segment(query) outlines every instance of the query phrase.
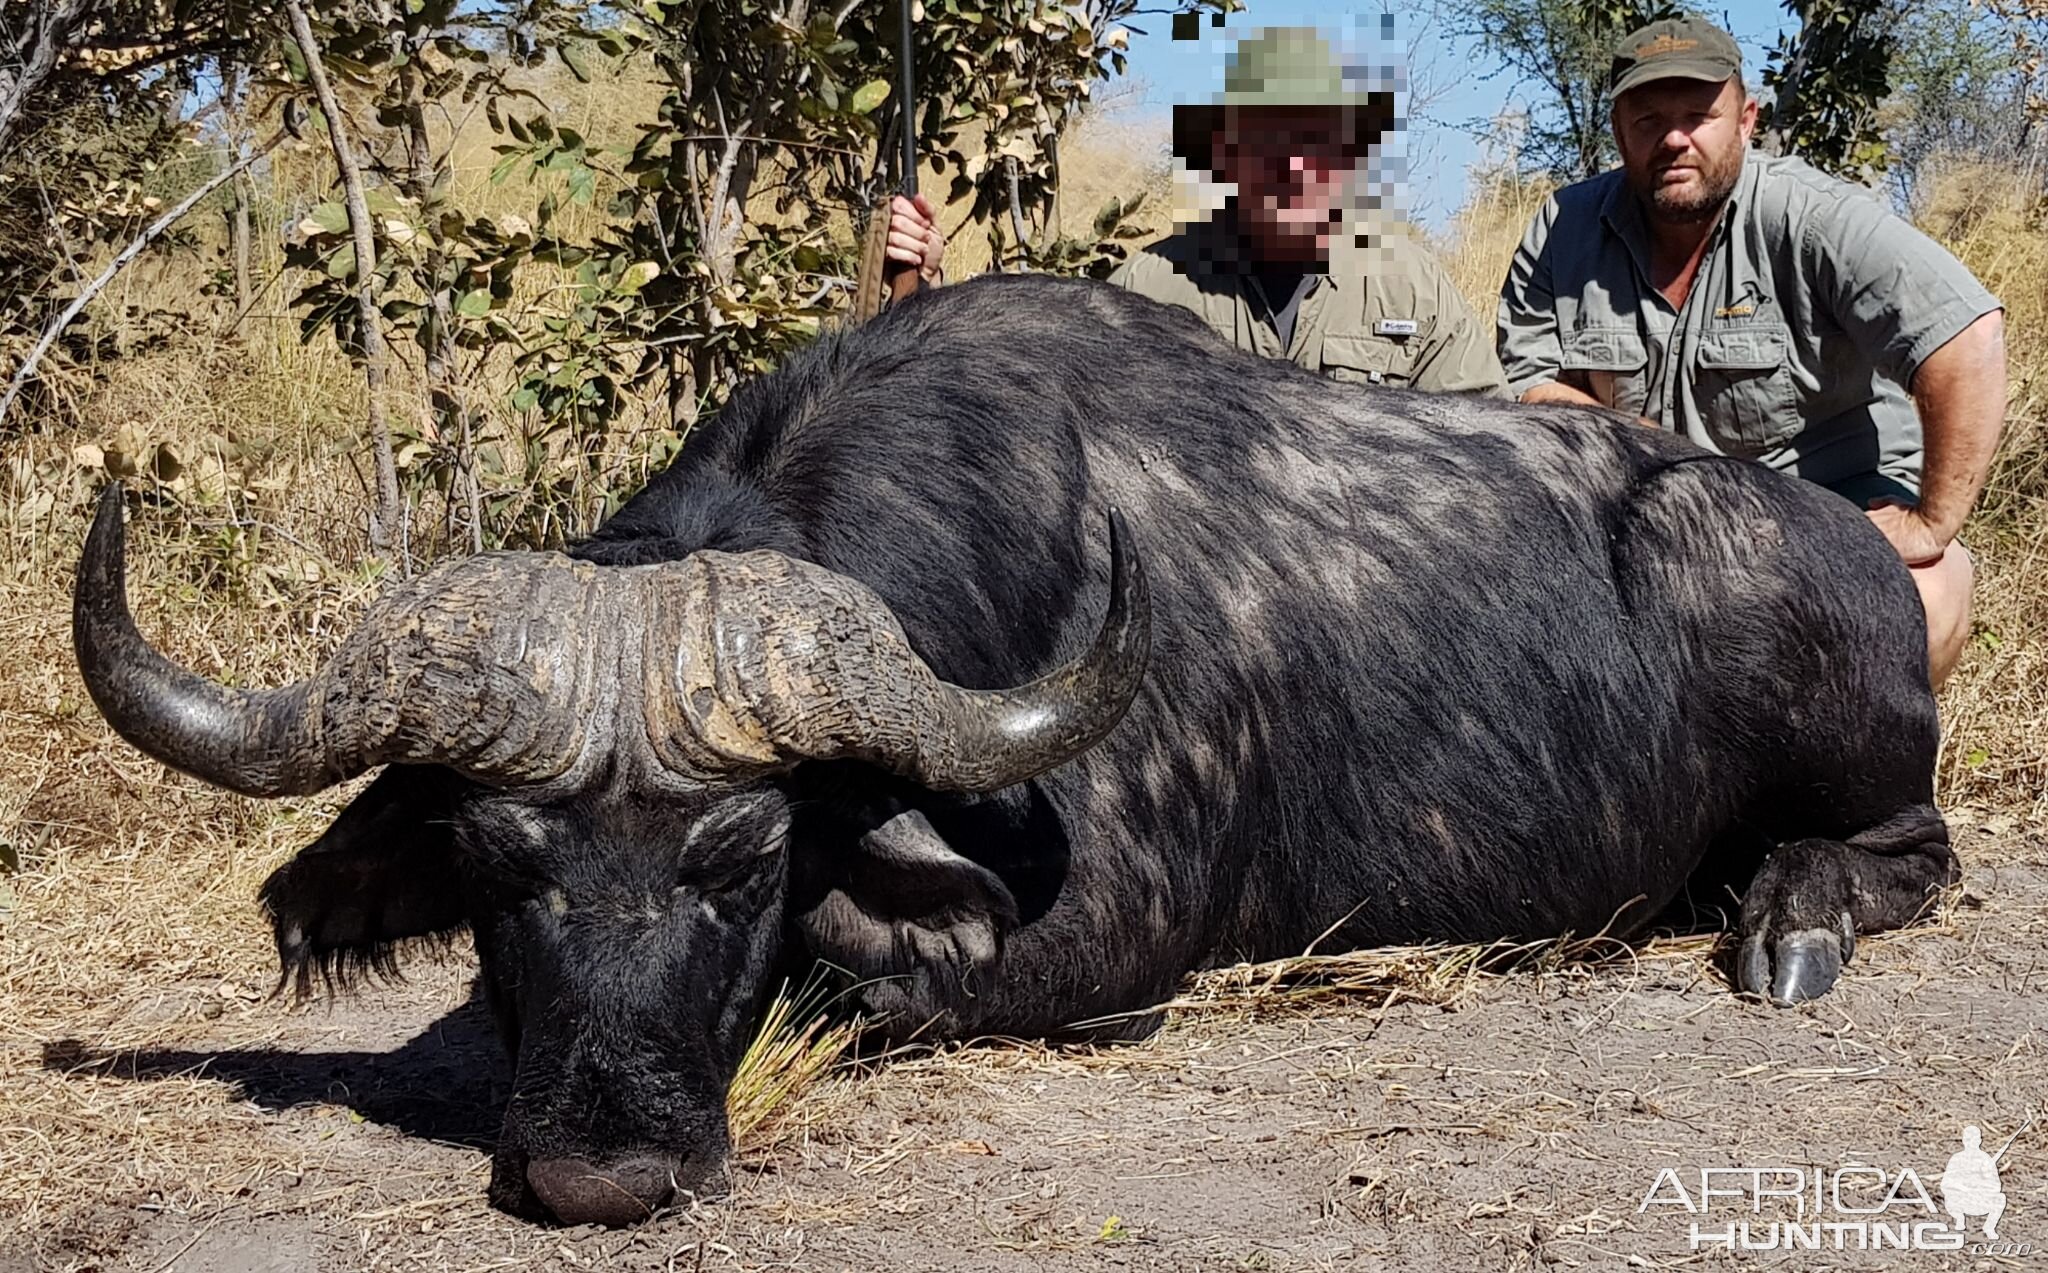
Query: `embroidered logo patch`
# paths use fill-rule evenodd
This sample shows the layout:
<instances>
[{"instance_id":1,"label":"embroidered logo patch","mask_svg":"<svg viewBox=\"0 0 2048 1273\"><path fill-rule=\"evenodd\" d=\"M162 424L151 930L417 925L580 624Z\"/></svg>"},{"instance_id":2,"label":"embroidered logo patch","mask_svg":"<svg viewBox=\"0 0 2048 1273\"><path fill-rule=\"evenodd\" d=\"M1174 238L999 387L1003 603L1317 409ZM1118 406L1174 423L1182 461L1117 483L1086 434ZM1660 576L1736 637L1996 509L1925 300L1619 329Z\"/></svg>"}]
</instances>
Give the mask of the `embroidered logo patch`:
<instances>
[{"instance_id":1,"label":"embroidered logo patch","mask_svg":"<svg viewBox=\"0 0 2048 1273\"><path fill-rule=\"evenodd\" d=\"M1643 46L1637 53L1638 60L1654 58L1691 51L1699 47L1699 40L1687 39L1667 34L1663 35Z\"/></svg>"},{"instance_id":2,"label":"embroidered logo patch","mask_svg":"<svg viewBox=\"0 0 2048 1273\"><path fill-rule=\"evenodd\" d=\"M1375 322L1375 334L1386 336L1409 336L1417 334L1420 326L1416 320L1408 319L1380 319Z\"/></svg>"}]
</instances>

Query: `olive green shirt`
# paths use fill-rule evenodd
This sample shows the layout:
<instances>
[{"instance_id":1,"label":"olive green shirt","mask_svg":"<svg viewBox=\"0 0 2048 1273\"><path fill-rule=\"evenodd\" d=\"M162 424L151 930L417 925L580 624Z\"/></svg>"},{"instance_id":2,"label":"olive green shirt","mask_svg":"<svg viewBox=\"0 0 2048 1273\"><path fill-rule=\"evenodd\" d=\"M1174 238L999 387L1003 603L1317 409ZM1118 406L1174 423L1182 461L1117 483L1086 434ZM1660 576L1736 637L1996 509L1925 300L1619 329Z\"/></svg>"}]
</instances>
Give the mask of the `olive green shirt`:
<instances>
[{"instance_id":1,"label":"olive green shirt","mask_svg":"<svg viewBox=\"0 0 2048 1273\"><path fill-rule=\"evenodd\" d=\"M1751 151L1683 306L1675 310L1649 280L1650 242L1637 200L1618 169L1557 191L1531 223L1503 284L1498 311L1499 346L1510 389L1517 397L1541 382L1567 383L1622 411L1647 417L1716 452L1747 458L1847 492L1879 474L1918 492L1922 461L1921 425L1907 389L1922 360L2000 304L1952 255L1890 211L1874 192L1824 175L1798 159L1770 157Z\"/></svg>"},{"instance_id":2,"label":"olive green shirt","mask_svg":"<svg viewBox=\"0 0 2048 1273\"><path fill-rule=\"evenodd\" d=\"M1373 245L1333 259L1328 274L1313 275L1294 318L1289 342L1283 347L1267 301L1225 224L1214 219L1147 247L1112 273L1109 282L1163 303L1190 310L1235 347L1268 357L1282 358L1342 381L1390 385L1430 391L1484 392L1504 397L1505 385L1490 335L1466 304L1437 260L1405 235L1380 235ZM1287 297L1272 297L1272 305L1284 307Z\"/></svg>"}]
</instances>

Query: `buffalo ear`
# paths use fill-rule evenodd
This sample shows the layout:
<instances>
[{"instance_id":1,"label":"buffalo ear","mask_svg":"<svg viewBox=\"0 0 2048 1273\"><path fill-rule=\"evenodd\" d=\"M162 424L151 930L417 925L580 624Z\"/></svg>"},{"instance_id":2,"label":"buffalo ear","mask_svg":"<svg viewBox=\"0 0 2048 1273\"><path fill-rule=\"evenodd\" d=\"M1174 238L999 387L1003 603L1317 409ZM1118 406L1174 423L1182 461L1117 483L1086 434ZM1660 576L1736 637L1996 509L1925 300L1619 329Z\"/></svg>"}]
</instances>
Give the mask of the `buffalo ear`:
<instances>
[{"instance_id":1,"label":"buffalo ear","mask_svg":"<svg viewBox=\"0 0 2048 1273\"><path fill-rule=\"evenodd\" d=\"M918 810L903 812L860 838L859 849L842 864L842 872L820 902L796 920L814 955L844 968L860 980L857 995L871 1013L892 1018L898 1031L908 1032L939 1016L961 1022L972 1016L980 979L999 957L1004 940L1018 923L1018 903L999 875L958 853Z\"/></svg>"},{"instance_id":2,"label":"buffalo ear","mask_svg":"<svg viewBox=\"0 0 2048 1273\"><path fill-rule=\"evenodd\" d=\"M392 765L343 809L325 833L269 876L258 897L272 923L281 965L281 984L290 981L301 996L309 992L316 972L329 984L351 984L370 974L395 979L399 946L412 940L445 940L467 926L464 889L449 812L461 779L440 768Z\"/></svg>"}]
</instances>

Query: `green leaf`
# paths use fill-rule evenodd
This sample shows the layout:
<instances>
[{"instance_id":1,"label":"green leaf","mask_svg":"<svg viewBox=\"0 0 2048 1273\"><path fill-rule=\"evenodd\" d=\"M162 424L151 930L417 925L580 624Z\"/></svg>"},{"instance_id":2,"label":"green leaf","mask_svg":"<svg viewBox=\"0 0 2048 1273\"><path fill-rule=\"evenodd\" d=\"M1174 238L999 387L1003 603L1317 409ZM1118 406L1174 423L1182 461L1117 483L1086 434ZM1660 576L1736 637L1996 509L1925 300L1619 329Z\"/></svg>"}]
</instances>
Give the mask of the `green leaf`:
<instances>
[{"instance_id":1,"label":"green leaf","mask_svg":"<svg viewBox=\"0 0 2048 1273\"><path fill-rule=\"evenodd\" d=\"M527 152L522 149L515 149L505 154L491 169L488 180L491 185L502 185L506 178L527 159Z\"/></svg>"},{"instance_id":2,"label":"green leaf","mask_svg":"<svg viewBox=\"0 0 2048 1273\"><path fill-rule=\"evenodd\" d=\"M323 231L336 234L346 232L349 227L347 211L340 202L328 202L317 205L307 216Z\"/></svg>"},{"instance_id":3,"label":"green leaf","mask_svg":"<svg viewBox=\"0 0 2048 1273\"><path fill-rule=\"evenodd\" d=\"M473 318L482 317L488 313L491 307L491 296L488 289L476 289L464 293L457 303L456 312L460 317Z\"/></svg>"},{"instance_id":4,"label":"green leaf","mask_svg":"<svg viewBox=\"0 0 2048 1273\"><path fill-rule=\"evenodd\" d=\"M632 295L638 292L659 275L659 267L655 261L641 261L630 266L622 273L616 289L621 294Z\"/></svg>"},{"instance_id":5,"label":"green leaf","mask_svg":"<svg viewBox=\"0 0 2048 1273\"><path fill-rule=\"evenodd\" d=\"M345 279L354 273L356 266L356 255L353 243L347 243L340 246L327 262L327 272L330 277L337 279Z\"/></svg>"},{"instance_id":6,"label":"green leaf","mask_svg":"<svg viewBox=\"0 0 2048 1273\"><path fill-rule=\"evenodd\" d=\"M886 100L891 90L888 80L878 78L861 85L854 93L850 101L850 107L853 112L864 115L873 111Z\"/></svg>"},{"instance_id":7,"label":"green leaf","mask_svg":"<svg viewBox=\"0 0 2048 1273\"><path fill-rule=\"evenodd\" d=\"M557 51L561 61L571 72L579 82L587 84L591 82L593 77L586 63L584 51L581 45L572 42L563 44Z\"/></svg>"}]
</instances>

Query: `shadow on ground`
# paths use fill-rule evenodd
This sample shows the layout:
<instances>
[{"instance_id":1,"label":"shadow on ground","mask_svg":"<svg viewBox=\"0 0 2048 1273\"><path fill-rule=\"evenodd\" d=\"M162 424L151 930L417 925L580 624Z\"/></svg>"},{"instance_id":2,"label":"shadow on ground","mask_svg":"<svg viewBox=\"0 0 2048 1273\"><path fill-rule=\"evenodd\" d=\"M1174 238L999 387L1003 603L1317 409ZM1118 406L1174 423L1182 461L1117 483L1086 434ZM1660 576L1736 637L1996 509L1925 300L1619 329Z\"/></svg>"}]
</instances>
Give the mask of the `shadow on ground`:
<instances>
[{"instance_id":1,"label":"shadow on ground","mask_svg":"<svg viewBox=\"0 0 2048 1273\"><path fill-rule=\"evenodd\" d=\"M321 1052L292 1048L95 1050L72 1038L50 1042L43 1047L42 1068L59 1073L144 1082L176 1078L203 1077L232 1084L238 1096L274 1112L316 1104L350 1108L364 1119L415 1137L489 1152L494 1147L511 1078L487 1007L477 995L438 1019L396 1049Z\"/></svg>"}]
</instances>

